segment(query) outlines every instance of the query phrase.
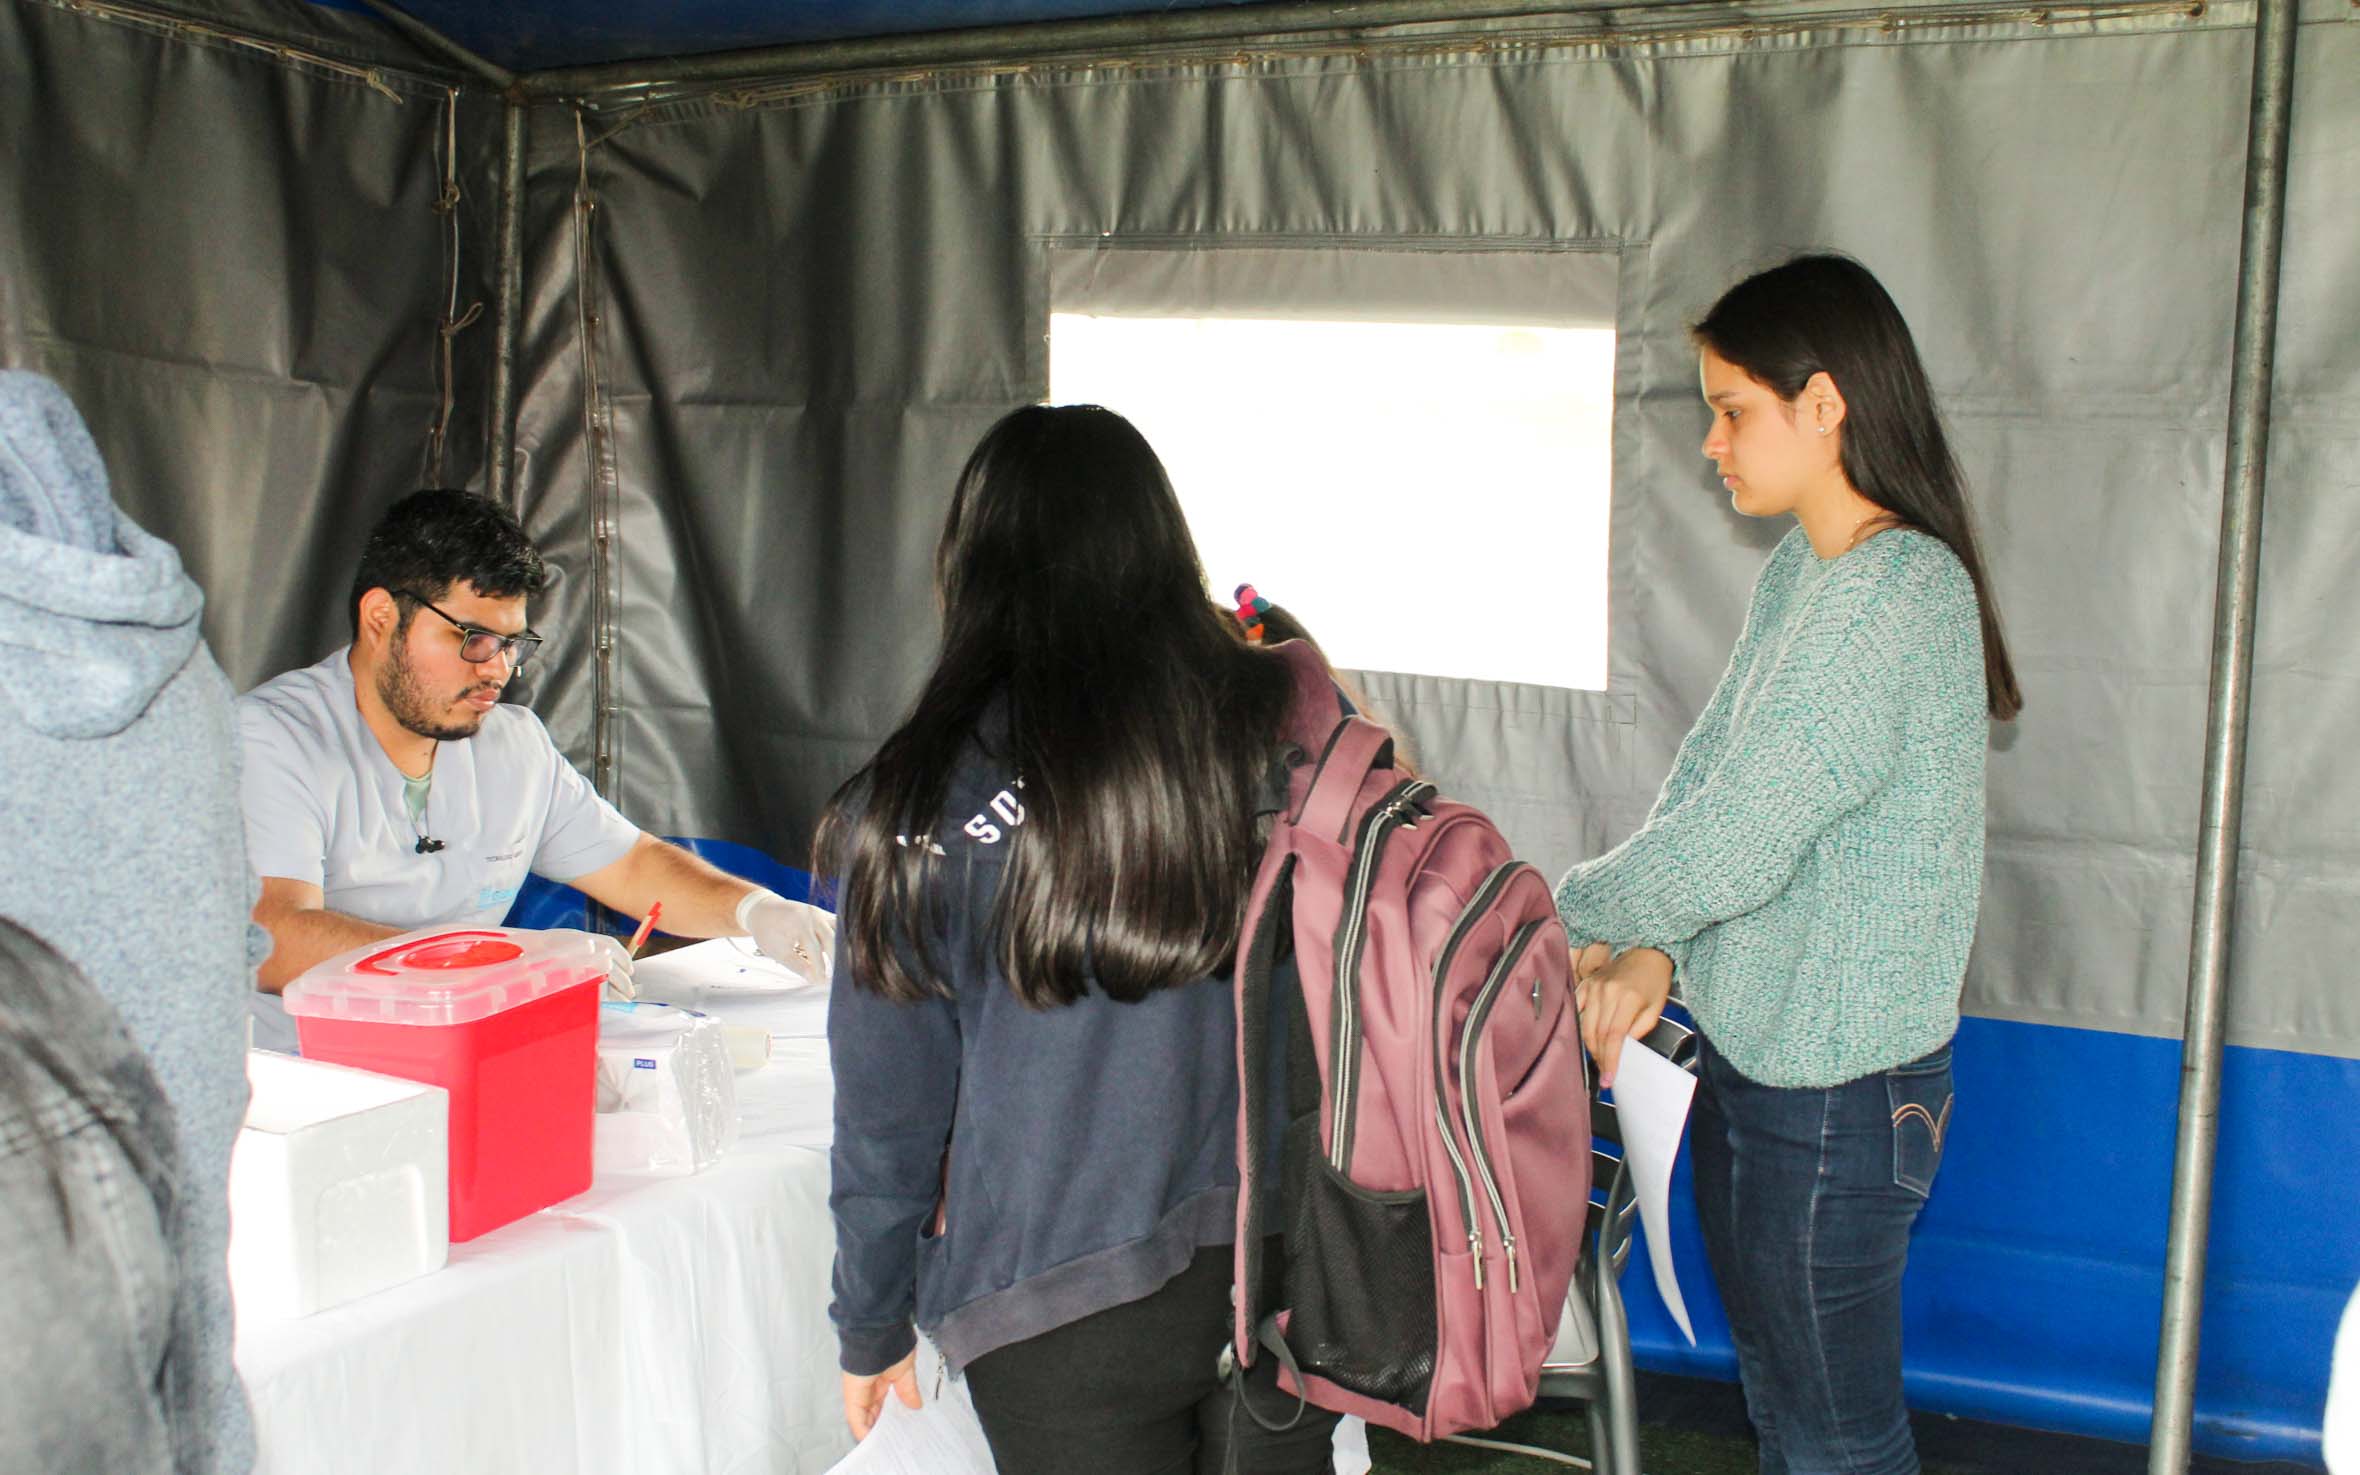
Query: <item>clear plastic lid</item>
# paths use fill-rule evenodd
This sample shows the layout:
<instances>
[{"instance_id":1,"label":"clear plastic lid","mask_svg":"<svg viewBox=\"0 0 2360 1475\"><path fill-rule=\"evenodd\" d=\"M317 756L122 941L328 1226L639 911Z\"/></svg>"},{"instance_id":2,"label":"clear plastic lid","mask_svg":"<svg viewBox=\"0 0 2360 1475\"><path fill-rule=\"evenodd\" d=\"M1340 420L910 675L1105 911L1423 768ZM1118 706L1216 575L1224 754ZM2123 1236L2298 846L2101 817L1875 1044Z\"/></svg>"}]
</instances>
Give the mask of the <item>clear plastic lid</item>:
<instances>
[{"instance_id":1,"label":"clear plastic lid","mask_svg":"<svg viewBox=\"0 0 2360 1475\"><path fill-rule=\"evenodd\" d=\"M347 952L315 966L288 984L282 999L289 1014L360 1022L447 1026L473 1022L583 983L603 981L608 971L608 955L596 939L579 932L546 932L499 927L457 928L427 928Z\"/></svg>"},{"instance_id":2,"label":"clear plastic lid","mask_svg":"<svg viewBox=\"0 0 2360 1475\"><path fill-rule=\"evenodd\" d=\"M674 1045L684 1035L708 1020L710 1016L696 1010L657 1001L605 1001L600 1010L599 1043L602 1048L615 1048Z\"/></svg>"}]
</instances>

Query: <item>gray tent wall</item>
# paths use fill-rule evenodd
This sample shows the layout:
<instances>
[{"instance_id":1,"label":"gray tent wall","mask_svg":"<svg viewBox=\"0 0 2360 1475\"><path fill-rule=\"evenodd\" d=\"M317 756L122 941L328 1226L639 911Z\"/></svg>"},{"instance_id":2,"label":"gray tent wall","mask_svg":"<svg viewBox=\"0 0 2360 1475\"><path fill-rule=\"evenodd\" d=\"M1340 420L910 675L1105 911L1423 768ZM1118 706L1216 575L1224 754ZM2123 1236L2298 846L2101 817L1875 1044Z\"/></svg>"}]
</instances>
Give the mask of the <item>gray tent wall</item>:
<instances>
[{"instance_id":1,"label":"gray tent wall","mask_svg":"<svg viewBox=\"0 0 2360 1475\"><path fill-rule=\"evenodd\" d=\"M1685 324L1729 279L1796 246L1831 244L1859 253L1891 284L1921 337L1976 487L2031 711L1994 741L1991 868L1970 1012L2123 1034L2038 1029L2066 1070L2089 1043L2179 1031L2251 45L2249 8L2131 4L1963 20L1904 6L1893 21L1756 7L1715 31L1563 46L1496 34L1485 46L1320 47L731 89L700 101L532 110L514 494L563 576L537 617L559 638L534 698L567 750L648 827L744 840L794 858L828 789L896 719L930 644L929 552L956 465L993 417L1044 392L1049 253L1079 243L1570 247L1612 252L1619 276L1611 691L1591 694L1369 674L1368 685L1453 789L1493 807L1546 867L1596 851L1634 824L1725 657L1770 531L1734 520L1705 472ZM0 216L0 361L55 373L82 402L134 513L181 545L210 596L208 633L242 684L316 656L342 639L342 582L367 521L424 473L452 236L438 202L451 74L355 17L270 0L210 0L209 17L289 38L310 60L143 22L125 6L0 3L0 119L12 212ZM2328 1122L2360 1099L2360 994L2349 987L2360 883L2359 778L2340 758L2360 711L2360 681L2340 640L2360 606L2345 570L2360 530L2360 279L2356 279L2360 31L2343 5L2313 0L2300 49L2231 1039L2231 1122L2212 1258L2262 1289L2206 1321L2204 1419L2214 1447L2293 1448L2316 1438L2317 1326L2352 1279L2360 1189L2236 1117L2258 1084ZM2076 1279L2152 1280L2092 1224L2046 1224L2064 1176L2105 1214L2162 1228L2162 1189L2139 1176L2167 1155L2169 1053L2113 1141L2018 1113L2029 1144L2070 1136L2076 1156L2040 1181L1974 1177L1954 1142L1949 1204L1973 1182ZM2042 1368L2152 1352L2153 1316L2099 1329L2060 1309L2015 1326L1991 1373L1945 1371L1935 1401L1971 1409L1975 1377L2033 1384L2009 1416L2138 1436L2146 1372L2116 1388L2041 1387ZM458 102L458 309L489 299L502 107L470 81ZM482 484L491 336L483 322L457 336L442 480ZM1916 1294L1915 1315L1970 1321L1990 1282ZM2072 1081L2055 1091L2085 1128L2105 1097ZM1995 1112L2043 1083L1998 1077L1979 1099ZM2305 1192L2299 1225L2257 1187Z\"/></svg>"},{"instance_id":2,"label":"gray tent wall","mask_svg":"<svg viewBox=\"0 0 2360 1475\"><path fill-rule=\"evenodd\" d=\"M1970 1013L2109 1033L2036 1032L2070 1071L2080 1042L2155 1037L2065 1100L2157 1068L2181 1029L2254 15L2235 5L1869 19L1751 11L1752 23L1578 45L1492 35L1483 46L1275 47L1241 53L737 85L704 97L535 110L522 493L534 524L592 574L557 607L572 656L550 679L553 723L631 816L652 828L748 840L794 859L827 792L893 723L922 671L931 638L930 550L956 467L993 418L1046 392L1050 255L1083 246L1530 247L1612 251L1619 266L1611 691L1600 695L1370 673L1366 685L1452 789L1492 808L1544 868L1597 852L1635 824L1732 645L1752 575L1776 531L1733 518L1695 449L1704 428L1684 326L1724 284L1796 247L1832 244L1860 255L1891 285L1921 338L1975 489L2031 711L1994 737L1990 868ZM2360 35L2340 6L2315 3L2301 43L2231 1039L2324 1058L2294 1098L2360 1102L2360 992L2346 986L2360 918L2360 775L2336 760L2360 713L2360 681L2339 642L2360 608L2343 570L2359 533L2354 191ZM2063 1275L2129 1288L2104 1311L2030 1301L2031 1320L1941 1343L1974 1285L1935 1285L1913 1308L1913 1393L1948 1407L2143 1438L2171 1096L2147 1085L2115 1140L2085 1117L2050 1177L2121 1176L2119 1193L2018 1182L1995 1151L1976 1234L2016 1224ZM2216 1228L2215 1259L2269 1289L2215 1287L2199 1440L2220 1449L2296 1451L2315 1436L2324 1337L2360 1262L2341 1237L2280 1242L2248 1222ZM2321 1189L2233 1128L2224 1163L2255 1174L2222 1212L2267 1216L2285 1188L2360 1211L2360 1181ZM1263 585L1283 598L1285 549L1272 549ZM2127 1260L2089 1277L2057 1267L2121 1254Z\"/></svg>"},{"instance_id":3,"label":"gray tent wall","mask_svg":"<svg viewBox=\"0 0 2360 1475\"><path fill-rule=\"evenodd\" d=\"M461 486L480 477L485 433L485 322L455 338L445 418L439 326L450 314L453 226L457 231L456 315L486 300L497 181L500 105L475 91L454 98L447 74L386 43L378 26L304 5L215 4L200 24L176 24L142 8L6 0L0 7L0 164L0 363L49 373L75 397L104 452L120 502L147 528L174 542L208 595L206 633L223 667L240 687L317 658L349 638L345 586L367 527L394 498L430 477ZM460 189L454 211L442 212L447 159ZM430 434L443 425L439 474L433 469ZM458 152L447 150L455 105Z\"/></svg>"},{"instance_id":4,"label":"gray tent wall","mask_svg":"<svg viewBox=\"0 0 2360 1475\"><path fill-rule=\"evenodd\" d=\"M521 480L538 524L577 539L609 508L615 602L601 631L564 605L578 684L591 638L612 633L611 712L611 791L642 821L797 851L826 792L893 722L923 666L932 627L927 558L956 466L994 417L1045 393L1048 254L1096 238L1222 245L1583 243L1621 256L1611 687L1605 696L1372 674L1369 688L1456 789L1495 808L1544 867L1592 854L1635 824L1729 651L1754 570L1778 530L1734 518L1695 449L1704 428L1684 326L1725 283L1797 246L1832 244L1859 254L1890 284L1918 332L1972 478L2031 713L1994 737L1989 895L1969 1000L1979 1013L2171 1037L2180 1025L2250 62L2250 9L2227 4L2088 22L1850 25L1577 47L1259 56L1245 63L1073 66L780 89L590 115L537 110L532 197L541 231L584 179L596 212L566 211L563 239L537 235L522 446L549 445ZM2322 3L2302 42L2264 568L2234 1042L2360 1056L2360 991L2334 987L2360 928L2360 780L2336 738L2360 721L2360 679L2339 644L2360 606L2342 571L2360 533L2353 469L2360 365L2351 199L2359 29ZM582 448L585 422L612 428L597 475ZM565 275L586 219L588 278ZM1272 549L1265 587L1285 590L1284 549Z\"/></svg>"}]
</instances>

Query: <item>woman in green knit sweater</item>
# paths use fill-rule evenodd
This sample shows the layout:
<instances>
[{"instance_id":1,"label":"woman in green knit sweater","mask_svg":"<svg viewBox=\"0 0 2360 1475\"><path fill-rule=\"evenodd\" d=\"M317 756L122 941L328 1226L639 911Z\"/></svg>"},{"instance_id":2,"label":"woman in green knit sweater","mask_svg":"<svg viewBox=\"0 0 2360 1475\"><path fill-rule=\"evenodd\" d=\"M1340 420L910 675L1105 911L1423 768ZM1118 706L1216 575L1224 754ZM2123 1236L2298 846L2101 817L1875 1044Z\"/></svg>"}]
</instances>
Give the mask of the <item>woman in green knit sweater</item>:
<instances>
[{"instance_id":1,"label":"woman in green knit sweater","mask_svg":"<svg viewBox=\"0 0 2360 1475\"><path fill-rule=\"evenodd\" d=\"M1900 1285L1910 1229L1931 1185L1951 1113L1950 1048L1981 889L1987 719L2012 719L2021 704L1954 463L1907 325L1867 270L1840 256L1803 256L1738 284L1693 329L1712 426L1703 444L1742 515L1796 520L1763 569L1729 668L1685 741L1646 824L1620 847L1567 873L1556 900L1574 948L1585 1039L1610 1083L1624 1040L1651 1028L1675 985L1705 1041L1691 1138L1700 1222L1731 1326L1765 1475L1914 1475L1918 1468L1900 1385Z\"/></svg>"}]
</instances>

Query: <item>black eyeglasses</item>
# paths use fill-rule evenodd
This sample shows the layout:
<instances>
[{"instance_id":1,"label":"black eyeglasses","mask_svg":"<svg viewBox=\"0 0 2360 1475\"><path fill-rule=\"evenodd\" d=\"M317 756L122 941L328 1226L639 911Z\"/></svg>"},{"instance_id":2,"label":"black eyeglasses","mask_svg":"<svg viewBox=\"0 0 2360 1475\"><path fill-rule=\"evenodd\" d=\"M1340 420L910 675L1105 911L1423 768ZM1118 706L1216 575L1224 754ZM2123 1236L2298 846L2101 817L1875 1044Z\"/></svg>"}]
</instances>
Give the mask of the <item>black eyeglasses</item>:
<instances>
[{"instance_id":1,"label":"black eyeglasses","mask_svg":"<svg viewBox=\"0 0 2360 1475\"><path fill-rule=\"evenodd\" d=\"M487 663L497 655L505 655L512 672L521 671L543 642L543 637L529 629L514 635L508 635L455 619L415 592L403 590L391 590L396 596L409 599L429 610L462 633L460 652L463 660L471 664Z\"/></svg>"}]
</instances>

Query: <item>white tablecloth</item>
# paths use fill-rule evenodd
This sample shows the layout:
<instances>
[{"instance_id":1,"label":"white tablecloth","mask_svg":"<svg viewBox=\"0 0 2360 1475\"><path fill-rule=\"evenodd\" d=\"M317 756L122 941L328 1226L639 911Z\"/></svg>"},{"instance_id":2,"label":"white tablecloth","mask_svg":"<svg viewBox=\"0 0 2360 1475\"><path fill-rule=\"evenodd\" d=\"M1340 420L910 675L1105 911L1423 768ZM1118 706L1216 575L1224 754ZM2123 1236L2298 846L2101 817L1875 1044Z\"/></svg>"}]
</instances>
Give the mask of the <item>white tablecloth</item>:
<instances>
[{"instance_id":1,"label":"white tablecloth","mask_svg":"<svg viewBox=\"0 0 2360 1475\"><path fill-rule=\"evenodd\" d=\"M849 1450L826 1308L833 1239L827 1204L831 1088L826 1058L824 990L735 990L730 983L763 982L725 942L650 958L639 965L642 991L773 1030L773 1063L739 1078L740 1141L720 1163L689 1177L602 1176L587 1193L460 1246L442 1271L304 1320L241 1328L236 1357L254 1406L262 1450L257 1475L807 1475L825 1471Z\"/></svg>"},{"instance_id":2,"label":"white tablecloth","mask_svg":"<svg viewBox=\"0 0 2360 1475\"><path fill-rule=\"evenodd\" d=\"M442 1271L304 1320L241 1327L236 1357L254 1407L261 1452L256 1475L821 1475L851 1450L826 1307L834 1243L827 1203L832 1092L825 1046L825 990L778 987L778 975L719 941L643 960L637 971L640 993L772 1031L773 1062L737 1079L742 1133L727 1157L690 1177L601 1176L587 1193L459 1246ZM965 1400L949 1397L918 1422L942 1439L979 1444ZM1353 1420L1338 1434L1339 1475L1367 1471L1364 1436Z\"/></svg>"}]
</instances>

